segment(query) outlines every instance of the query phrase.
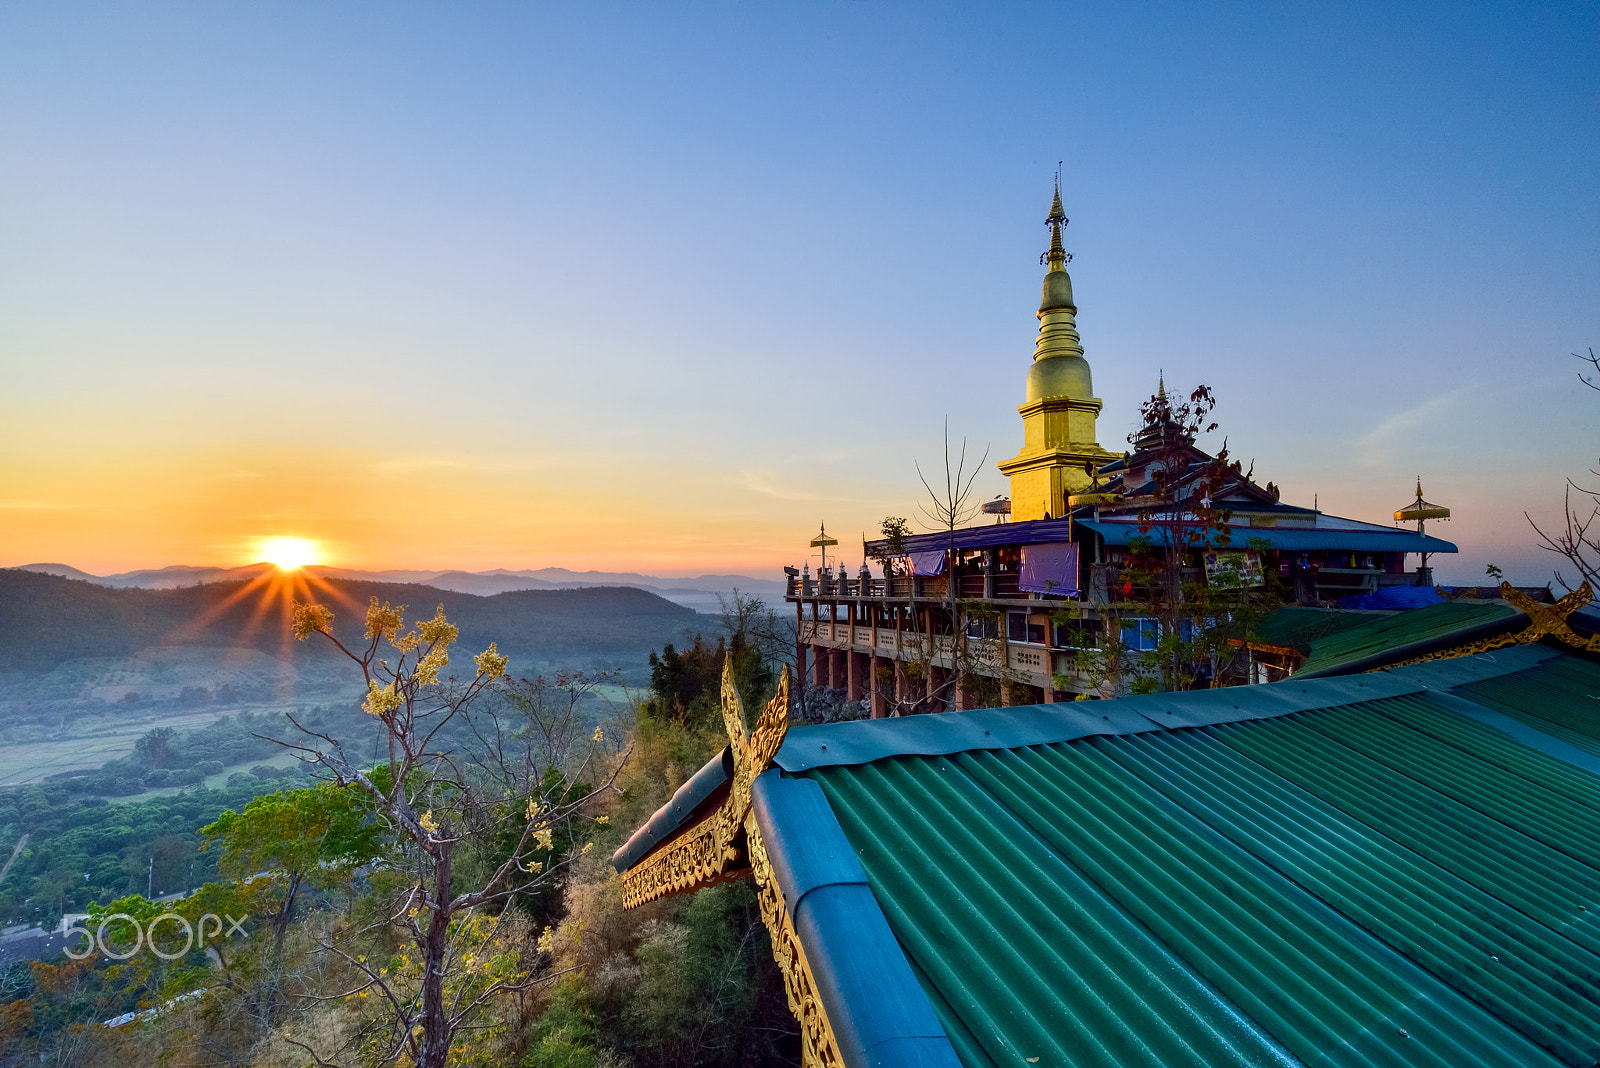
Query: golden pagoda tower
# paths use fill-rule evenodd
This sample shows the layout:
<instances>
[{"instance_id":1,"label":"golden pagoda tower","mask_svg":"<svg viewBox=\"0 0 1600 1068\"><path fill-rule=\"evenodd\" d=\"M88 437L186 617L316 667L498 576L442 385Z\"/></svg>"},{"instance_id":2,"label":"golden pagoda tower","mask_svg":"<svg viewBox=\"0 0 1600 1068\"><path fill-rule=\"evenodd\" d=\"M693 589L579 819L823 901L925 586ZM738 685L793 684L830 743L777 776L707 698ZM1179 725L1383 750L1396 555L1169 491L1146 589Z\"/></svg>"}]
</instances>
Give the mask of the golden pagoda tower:
<instances>
[{"instance_id":1,"label":"golden pagoda tower","mask_svg":"<svg viewBox=\"0 0 1600 1068\"><path fill-rule=\"evenodd\" d=\"M1067 497L1092 486L1095 469L1119 456L1100 447L1096 440L1096 420L1103 403L1093 395L1090 367L1085 359L1075 320L1076 310L1061 232L1067 220L1062 207L1058 181L1047 222L1051 230L1051 246L1043 258L1049 261L1038 315L1040 327L1024 403L1018 409L1024 423L1024 445L1016 457L998 463L999 470L1011 480L1011 518L1017 522L1064 516Z\"/></svg>"}]
</instances>

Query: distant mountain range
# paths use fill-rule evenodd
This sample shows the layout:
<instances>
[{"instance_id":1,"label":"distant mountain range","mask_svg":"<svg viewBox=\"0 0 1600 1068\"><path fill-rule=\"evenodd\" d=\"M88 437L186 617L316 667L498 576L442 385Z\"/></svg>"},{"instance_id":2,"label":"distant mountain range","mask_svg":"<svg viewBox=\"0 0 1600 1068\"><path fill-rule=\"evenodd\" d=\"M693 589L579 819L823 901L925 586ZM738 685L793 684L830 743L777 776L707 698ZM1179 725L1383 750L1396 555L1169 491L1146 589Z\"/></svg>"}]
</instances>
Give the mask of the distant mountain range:
<instances>
[{"instance_id":1,"label":"distant mountain range","mask_svg":"<svg viewBox=\"0 0 1600 1068\"><path fill-rule=\"evenodd\" d=\"M24 569L0 569L0 642L8 651L0 676L10 672L36 677L69 662L92 658L128 658L159 648L252 649L303 669L338 664L340 659L325 642L295 642L289 632L289 597L313 597L335 611L335 631L359 646L365 605L371 597L408 606L407 621L430 616L438 604L460 628L460 649L474 654L495 640L520 672L572 668L622 668L635 678L648 678L647 655L668 642L683 643L699 631L714 639L718 622L648 591L618 586L512 591L485 596L413 583L386 583L335 577L309 591L248 583L251 569L234 580L194 584L174 589L113 588Z\"/></svg>"},{"instance_id":2,"label":"distant mountain range","mask_svg":"<svg viewBox=\"0 0 1600 1068\"><path fill-rule=\"evenodd\" d=\"M525 590L606 587L628 587L647 591L699 612L715 612L719 609L718 594L726 596L735 588L775 606L783 599L784 582L741 575L704 575L691 579L668 579L636 573L577 572L557 567L522 570L495 569L481 572L402 570L367 571L312 565L301 569L320 578L355 581L425 585L437 589L484 596ZM97 576L62 563L32 563L12 569L59 576L113 588L176 589L214 583L247 580L275 567L266 563L230 568L182 565Z\"/></svg>"}]
</instances>

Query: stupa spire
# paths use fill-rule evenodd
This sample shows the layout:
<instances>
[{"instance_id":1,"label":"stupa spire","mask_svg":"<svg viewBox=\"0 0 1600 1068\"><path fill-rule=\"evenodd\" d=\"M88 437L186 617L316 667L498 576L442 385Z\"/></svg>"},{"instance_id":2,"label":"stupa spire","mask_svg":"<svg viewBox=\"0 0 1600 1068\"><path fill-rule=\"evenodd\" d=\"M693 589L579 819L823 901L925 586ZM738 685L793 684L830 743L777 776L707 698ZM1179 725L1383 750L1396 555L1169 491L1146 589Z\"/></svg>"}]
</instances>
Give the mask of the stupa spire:
<instances>
[{"instance_id":1,"label":"stupa spire","mask_svg":"<svg viewBox=\"0 0 1600 1068\"><path fill-rule=\"evenodd\" d=\"M999 462L999 470L1011 480L1011 514L1015 520L1035 520L1068 514L1070 496L1094 484L1096 470L1116 457L1096 443L1095 422L1103 403L1093 395L1092 377L1076 324L1072 280L1065 267L1073 258L1064 250L1063 229L1068 221L1063 207L1059 168L1046 221L1051 236L1048 250L1040 256L1041 264L1048 262L1038 311L1039 327L1032 364L1027 375L1025 401L1018 409L1024 424L1024 446L1014 458Z\"/></svg>"},{"instance_id":2,"label":"stupa spire","mask_svg":"<svg viewBox=\"0 0 1600 1068\"><path fill-rule=\"evenodd\" d=\"M1081 378L1070 392L1079 396L1090 396L1088 365L1082 361L1083 349L1075 321L1075 307L1071 279L1064 266L1072 258L1064 249L1062 231L1068 220L1064 212L1060 192L1060 175L1058 169L1050 211L1045 220L1051 231L1050 247L1040 258L1048 263L1038 315L1040 323L1034 358L1036 362L1056 357L1070 357L1078 362L1071 365L1073 376ZM1066 371L1069 364L1057 365L1057 371ZM1036 395L1030 382L1030 398Z\"/></svg>"},{"instance_id":3,"label":"stupa spire","mask_svg":"<svg viewBox=\"0 0 1600 1068\"><path fill-rule=\"evenodd\" d=\"M1051 230L1051 241L1049 249L1045 255L1050 271L1063 270L1068 258L1064 248L1062 229L1069 221L1065 215L1060 195L1060 178L1058 170L1056 178L1052 205L1046 221Z\"/></svg>"}]
</instances>

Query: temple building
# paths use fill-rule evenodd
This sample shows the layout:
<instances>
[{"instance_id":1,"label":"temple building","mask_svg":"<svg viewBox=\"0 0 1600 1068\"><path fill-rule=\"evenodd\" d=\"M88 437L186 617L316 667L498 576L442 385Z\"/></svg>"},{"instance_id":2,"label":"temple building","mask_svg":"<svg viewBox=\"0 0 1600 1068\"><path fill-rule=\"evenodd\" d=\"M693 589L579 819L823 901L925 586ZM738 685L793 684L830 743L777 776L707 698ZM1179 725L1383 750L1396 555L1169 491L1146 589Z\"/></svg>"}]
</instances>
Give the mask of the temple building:
<instances>
[{"instance_id":1,"label":"temple building","mask_svg":"<svg viewBox=\"0 0 1600 1068\"><path fill-rule=\"evenodd\" d=\"M1050 232L1036 346L1025 380L1020 451L997 465L1010 482L1010 497L983 506L1001 522L867 542L862 554L879 562L881 574L835 566L791 568L786 600L795 607L798 670L808 681L869 703L874 716L1127 694L1137 680L1119 666L1162 641L1158 562L1180 556L1168 600L1188 589L1257 591L1275 603L1325 605L1395 587L1432 586L1426 567L1407 571L1407 556L1456 552L1454 544L1415 531L1339 517L1283 502L1273 483L1260 484L1238 464L1198 448L1190 416L1200 399L1168 398L1164 381L1144 409L1147 421L1126 452L1103 448L1095 425L1102 408L1076 322L1077 310L1063 237L1066 220L1058 185L1046 221ZM1228 617L1221 611L1181 624L1206 627ZM1243 660L1233 681L1263 681Z\"/></svg>"},{"instance_id":2,"label":"temple building","mask_svg":"<svg viewBox=\"0 0 1600 1068\"><path fill-rule=\"evenodd\" d=\"M802 668L890 719L798 724L789 672L751 726L728 663L721 692L728 743L612 856L629 909L732 879L752 879L808 1068L1407 1066L1590 1068L1600 1062L1600 624L1587 584L1552 603L1502 583L1495 596L1444 600L1406 555L1456 551L1419 528L1445 511L1421 496L1395 516L1420 529L1394 529L1285 504L1274 487L1194 444L1202 392L1174 401L1160 384L1128 453L1104 451L1094 437L1099 408L1078 334L1056 196L1039 337L1023 405L1024 447L1000 468L1010 476L1013 521L884 539L864 547L883 577L833 566L790 570ZM1221 630L1261 589L1276 612L1235 646L1295 659L1293 679L1125 696L1111 654L1156 642L1170 623ZM1367 608L1392 597L1434 601L1399 613ZM1202 611L1170 612L1173 590ZM1055 703L1081 694L1109 698L1090 705Z\"/></svg>"},{"instance_id":3,"label":"temple building","mask_svg":"<svg viewBox=\"0 0 1600 1068\"><path fill-rule=\"evenodd\" d=\"M1002 1064L1068 1068L1329 1066L1589 1068L1600 1059L1600 716L1600 616L1583 612L1588 586L1548 606L1501 591L1515 612L1434 623L1457 643L1417 655L1417 633L1369 638L1310 677L1257 686L1132 696L1085 705L1041 705L790 727L789 675L750 729L728 669L722 690L729 743L613 855L628 908L732 879L751 878L799 1033L805 1068L993 1068Z\"/></svg>"}]
</instances>

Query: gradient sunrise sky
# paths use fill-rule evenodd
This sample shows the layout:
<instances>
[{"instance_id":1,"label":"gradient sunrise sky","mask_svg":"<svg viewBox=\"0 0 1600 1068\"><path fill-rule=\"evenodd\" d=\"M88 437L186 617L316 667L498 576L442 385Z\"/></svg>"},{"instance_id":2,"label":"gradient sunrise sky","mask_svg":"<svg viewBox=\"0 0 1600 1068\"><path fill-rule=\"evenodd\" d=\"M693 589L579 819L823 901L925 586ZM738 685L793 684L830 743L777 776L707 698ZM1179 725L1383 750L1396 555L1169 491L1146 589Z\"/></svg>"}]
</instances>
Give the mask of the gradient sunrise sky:
<instances>
[{"instance_id":1,"label":"gradient sunrise sky","mask_svg":"<svg viewBox=\"0 0 1600 1068\"><path fill-rule=\"evenodd\" d=\"M1456 517L1435 530L1464 551L1436 562L1442 580L1473 582L1494 562L1519 582L1549 577L1522 513L1554 516L1564 482L1600 457L1600 395L1583 390L1572 354L1600 344L1600 8L1592 3L1002 4L22 3L0 9L0 565L59 560L97 573L178 563L245 564L272 535L314 538L330 563L353 567L542 567L761 573L802 561L820 520L847 551L886 514L917 516L917 462L938 467L943 423L988 459L979 494L1005 491L993 462L1017 452L1052 174L1061 159L1080 326L1103 410L1100 444L1121 449L1162 368L1170 387L1214 386L1231 448L1296 502L1379 522L1411 497L1415 475Z\"/></svg>"}]
</instances>

